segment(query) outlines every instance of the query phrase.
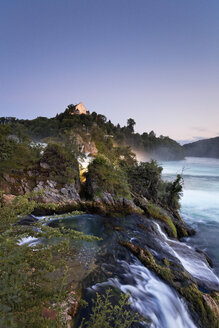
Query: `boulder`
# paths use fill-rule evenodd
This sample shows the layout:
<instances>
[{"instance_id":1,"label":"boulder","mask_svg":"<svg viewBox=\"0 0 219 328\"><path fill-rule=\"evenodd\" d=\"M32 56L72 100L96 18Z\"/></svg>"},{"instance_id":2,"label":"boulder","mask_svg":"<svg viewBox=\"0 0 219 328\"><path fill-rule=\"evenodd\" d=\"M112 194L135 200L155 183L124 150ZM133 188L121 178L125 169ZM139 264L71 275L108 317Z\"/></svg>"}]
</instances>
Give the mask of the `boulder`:
<instances>
[{"instance_id":1,"label":"boulder","mask_svg":"<svg viewBox=\"0 0 219 328\"><path fill-rule=\"evenodd\" d=\"M28 226L38 221L38 219L31 215L28 215L26 216L17 222L17 225L28 225Z\"/></svg>"}]
</instances>

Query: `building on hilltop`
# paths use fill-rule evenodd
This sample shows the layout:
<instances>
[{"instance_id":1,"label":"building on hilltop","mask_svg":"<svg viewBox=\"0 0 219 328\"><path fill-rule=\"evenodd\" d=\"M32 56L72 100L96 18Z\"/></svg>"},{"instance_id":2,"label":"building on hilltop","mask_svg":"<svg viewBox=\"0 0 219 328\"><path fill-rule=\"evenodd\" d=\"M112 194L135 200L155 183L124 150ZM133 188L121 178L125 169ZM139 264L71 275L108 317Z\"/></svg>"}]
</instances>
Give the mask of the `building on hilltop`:
<instances>
[{"instance_id":1,"label":"building on hilltop","mask_svg":"<svg viewBox=\"0 0 219 328\"><path fill-rule=\"evenodd\" d=\"M70 116L71 115L79 114L79 115L83 114L87 114L87 112L86 108L83 104L81 101L80 103L74 106L68 106Z\"/></svg>"}]
</instances>

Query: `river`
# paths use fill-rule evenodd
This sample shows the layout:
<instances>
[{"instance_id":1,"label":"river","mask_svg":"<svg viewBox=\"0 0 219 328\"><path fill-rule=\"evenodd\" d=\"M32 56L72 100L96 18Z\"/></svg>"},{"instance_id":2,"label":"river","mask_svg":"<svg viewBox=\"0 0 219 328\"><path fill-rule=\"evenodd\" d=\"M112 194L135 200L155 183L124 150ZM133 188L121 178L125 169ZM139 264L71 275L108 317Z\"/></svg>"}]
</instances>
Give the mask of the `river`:
<instances>
[{"instance_id":1,"label":"river","mask_svg":"<svg viewBox=\"0 0 219 328\"><path fill-rule=\"evenodd\" d=\"M199 248L207 253L211 258L213 260L215 272L219 275L219 159L189 157L182 161L176 161L160 163L163 167L163 179L173 179L177 173L182 174L184 183L183 188L183 195L181 201L181 213L183 218L188 224L192 225L197 232L195 236L187 239L187 243Z\"/></svg>"}]
</instances>

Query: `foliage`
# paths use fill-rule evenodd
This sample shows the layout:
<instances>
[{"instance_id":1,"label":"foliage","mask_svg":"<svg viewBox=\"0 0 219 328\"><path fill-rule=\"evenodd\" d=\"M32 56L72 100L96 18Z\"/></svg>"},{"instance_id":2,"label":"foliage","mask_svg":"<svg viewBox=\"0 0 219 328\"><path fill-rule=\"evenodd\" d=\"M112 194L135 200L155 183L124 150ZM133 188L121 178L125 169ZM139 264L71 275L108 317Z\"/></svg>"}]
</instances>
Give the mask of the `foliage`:
<instances>
[{"instance_id":1,"label":"foliage","mask_svg":"<svg viewBox=\"0 0 219 328\"><path fill-rule=\"evenodd\" d=\"M184 148L175 141L166 136L161 136L157 137L153 130L149 133L145 132L143 134L135 133L134 132L135 121L130 117L127 121L127 126L121 127L119 124L115 125L103 115L93 112L87 115L72 115L75 110L75 105L72 104L67 107L65 111L53 118L39 117L33 120L20 120L13 118L8 119L4 117L0 118L0 123L5 124L7 121L13 129L13 133L17 134L18 126L22 126L23 130L32 138L39 140L50 137L55 137L61 139L64 131L73 131L77 134L81 135L82 132L90 134L94 142L98 144L100 142L99 147L101 148L104 143L104 135L111 135L116 143L120 145L128 145L134 148L145 152L153 157L158 159L175 160L184 158ZM102 140L98 137L102 135Z\"/></svg>"},{"instance_id":2,"label":"foliage","mask_svg":"<svg viewBox=\"0 0 219 328\"><path fill-rule=\"evenodd\" d=\"M162 203L170 208L174 210L178 210L180 208L180 204L179 202L180 198L182 195L183 186L182 185L182 176L178 174L176 178L173 182L163 182L163 183L159 191L159 198L161 202Z\"/></svg>"},{"instance_id":3,"label":"foliage","mask_svg":"<svg viewBox=\"0 0 219 328\"><path fill-rule=\"evenodd\" d=\"M93 303L92 312L87 322L82 322L79 328L112 328L110 327L119 328L127 328L131 327L133 323L138 323L141 319L139 315L129 310L128 308L130 304L128 300L129 299L129 295L122 294L119 299L119 304L113 305L111 300L113 295L112 296L112 292L109 288L104 296L99 295L101 294L96 293L96 299L93 299Z\"/></svg>"},{"instance_id":4,"label":"foliage","mask_svg":"<svg viewBox=\"0 0 219 328\"><path fill-rule=\"evenodd\" d=\"M67 229L63 227L53 228L49 227L42 222L38 222L32 227L28 227L15 224L20 218L32 212L33 208L39 206L31 199L31 195L17 197L10 206L0 206L0 221L1 225L0 244L0 309L1 320L0 323L1 327L25 327L29 326L38 328L51 327L51 321L42 317L41 312L43 307L52 308L56 311L57 315L53 323L52 327L65 327L61 314L60 304L67 296L67 292L65 280L66 276L64 273L67 261L67 257L70 250L70 240L81 240L92 241L97 238L91 236L87 236L80 232ZM20 244L21 238L30 236L42 241L34 246L30 246L27 244ZM60 269L63 274L56 275Z\"/></svg>"},{"instance_id":5,"label":"foliage","mask_svg":"<svg viewBox=\"0 0 219 328\"><path fill-rule=\"evenodd\" d=\"M173 210L176 210L180 208L180 204L179 201L182 194L182 179L181 175L177 175L176 179L172 182L167 182L163 181L161 175L162 171L162 167L160 167L154 159L150 162L142 162L138 164L127 166L127 171L128 181L132 191L133 192L139 195L141 195L156 203L160 203L168 207Z\"/></svg>"},{"instance_id":6,"label":"foliage","mask_svg":"<svg viewBox=\"0 0 219 328\"><path fill-rule=\"evenodd\" d=\"M185 149L186 156L198 157L219 158L219 136L216 136L218 137L201 140L183 145L184 151Z\"/></svg>"},{"instance_id":7,"label":"foliage","mask_svg":"<svg viewBox=\"0 0 219 328\"><path fill-rule=\"evenodd\" d=\"M49 165L49 174L51 178L59 182L63 182L65 183L70 182L74 182L76 178L77 180L78 174L78 164L76 159L73 153L68 150L70 149L66 149L65 146L57 143L51 143L46 147L42 157L40 161L44 162Z\"/></svg>"},{"instance_id":8,"label":"foliage","mask_svg":"<svg viewBox=\"0 0 219 328\"><path fill-rule=\"evenodd\" d=\"M97 194L103 191L108 192L118 197L122 196L126 197L130 197L130 194L127 179L125 172L118 167L114 166L109 160L102 156L98 156L89 164L88 168L87 179L92 181L92 185L96 185L94 192Z\"/></svg>"},{"instance_id":9,"label":"foliage","mask_svg":"<svg viewBox=\"0 0 219 328\"><path fill-rule=\"evenodd\" d=\"M152 203L148 203L147 206L148 213L154 218L160 220L164 222L168 225L172 232L172 234L176 239L177 237L177 231L175 225L174 225L170 216L164 212L164 210L155 204Z\"/></svg>"},{"instance_id":10,"label":"foliage","mask_svg":"<svg viewBox=\"0 0 219 328\"><path fill-rule=\"evenodd\" d=\"M132 118L129 118L127 121L127 127L130 131L132 134L134 131L134 127L136 123L135 122Z\"/></svg>"},{"instance_id":11,"label":"foliage","mask_svg":"<svg viewBox=\"0 0 219 328\"><path fill-rule=\"evenodd\" d=\"M156 201L158 197L158 192L161 182L162 184L161 176L162 168L158 166L156 161L152 160L151 162L142 162L128 168L128 174L127 172L129 184L131 185L132 191L142 196L154 199Z\"/></svg>"},{"instance_id":12,"label":"foliage","mask_svg":"<svg viewBox=\"0 0 219 328\"><path fill-rule=\"evenodd\" d=\"M40 153L40 149L36 147L31 147L30 141L23 136L18 139L12 135L11 136L12 131L11 127L7 125L0 125L0 174L10 171L10 169L17 169L28 168L35 165L35 164L39 159Z\"/></svg>"}]
</instances>

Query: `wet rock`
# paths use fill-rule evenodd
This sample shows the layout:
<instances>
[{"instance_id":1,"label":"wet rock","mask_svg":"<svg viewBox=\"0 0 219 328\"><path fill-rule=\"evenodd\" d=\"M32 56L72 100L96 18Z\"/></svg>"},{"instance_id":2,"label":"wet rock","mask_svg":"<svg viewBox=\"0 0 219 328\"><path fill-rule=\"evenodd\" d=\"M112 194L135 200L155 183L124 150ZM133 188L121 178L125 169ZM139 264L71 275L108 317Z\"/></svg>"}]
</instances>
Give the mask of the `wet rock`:
<instances>
[{"instance_id":1,"label":"wet rock","mask_svg":"<svg viewBox=\"0 0 219 328\"><path fill-rule=\"evenodd\" d=\"M218 319L219 322L219 303L217 299L216 300L211 296L207 294L203 294L203 297L205 301L210 308L216 315Z\"/></svg>"},{"instance_id":2,"label":"wet rock","mask_svg":"<svg viewBox=\"0 0 219 328\"><path fill-rule=\"evenodd\" d=\"M204 252L201 250L196 248L195 250L197 250L195 251L203 255L207 261L210 267L213 268L214 267L213 262L209 256Z\"/></svg>"},{"instance_id":3,"label":"wet rock","mask_svg":"<svg viewBox=\"0 0 219 328\"><path fill-rule=\"evenodd\" d=\"M197 314L199 315L198 322L199 327L218 328L218 302L208 295L200 291L195 281L188 272L187 272L178 265L174 263L170 263L165 260L160 263L157 262L152 254L148 249L140 247L137 245L130 242L124 241L120 241L120 244L127 248L129 250L147 267L154 272L162 279L177 290L187 301L193 316L197 318Z\"/></svg>"},{"instance_id":4,"label":"wet rock","mask_svg":"<svg viewBox=\"0 0 219 328\"><path fill-rule=\"evenodd\" d=\"M28 226L37 222L38 220L38 219L31 215L28 215L26 216L17 222L17 225L28 225Z\"/></svg>"}]
</instances>

